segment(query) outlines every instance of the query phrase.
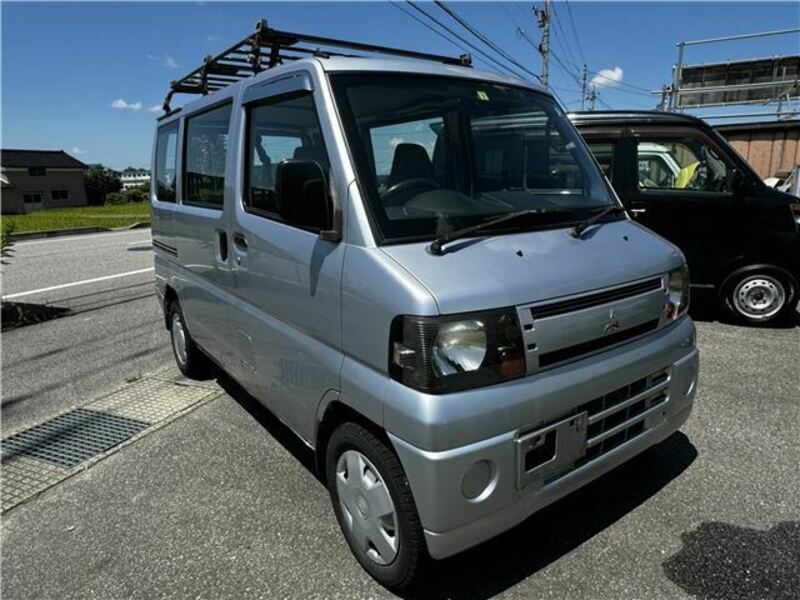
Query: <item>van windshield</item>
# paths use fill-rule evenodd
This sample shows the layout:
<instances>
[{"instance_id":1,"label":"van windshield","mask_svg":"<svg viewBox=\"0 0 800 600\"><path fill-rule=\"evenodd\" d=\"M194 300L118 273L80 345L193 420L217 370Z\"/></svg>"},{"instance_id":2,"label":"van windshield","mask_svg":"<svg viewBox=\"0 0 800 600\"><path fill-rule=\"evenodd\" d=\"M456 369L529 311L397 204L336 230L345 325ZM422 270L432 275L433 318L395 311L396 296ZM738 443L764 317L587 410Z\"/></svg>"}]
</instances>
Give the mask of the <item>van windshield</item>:
<instances>
[{"instance_id":1,"label":"van windshield","mask_svg":"<svg viewBox=\"0 0 800 600\"><path fill-rule=\"evenodd\" d=\"M428 238L513 212L546 208L561 209L535 225L547 227L562 226L585 218L592 212L613 202L609 189L580 138L553 99L536 91L487 82L427 76L361 73L330 76L361 185L384 242Z\"/></svg>"}]
</instances>

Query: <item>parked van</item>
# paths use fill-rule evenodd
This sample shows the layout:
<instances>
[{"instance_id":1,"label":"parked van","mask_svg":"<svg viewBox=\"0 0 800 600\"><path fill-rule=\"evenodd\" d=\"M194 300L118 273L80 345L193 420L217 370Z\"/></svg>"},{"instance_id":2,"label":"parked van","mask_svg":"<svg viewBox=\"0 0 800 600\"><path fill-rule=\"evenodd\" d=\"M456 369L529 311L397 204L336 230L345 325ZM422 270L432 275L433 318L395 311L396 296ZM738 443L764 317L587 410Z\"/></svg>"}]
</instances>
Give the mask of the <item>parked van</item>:
<instances>
[{"instance_id":1,"label":"parked van","mask_svg":"<svg viewBox=\"0 0 800 600\"><path fill-rule=\"evenodd\" d=\"M411 583L426 557L445 558L487 540L671 435L686 421L692 408L698 373L695 327L687 314L689 287L684 255L674 246L629 219L568 118L551 94L530 83L468 68L465 61L279 32L261 26L261 37L245 38L242 45L261 43L265 56L288 56L303 40L381 54L383 58L357 58L310 50L302 59L271 63L231 82L232 64L217 57L173 86L171 93L204 90L203 97L159 119L154 145L152 207L157 286L178 367L190 377L206 372L210 358L292 429L315 453L344 536L361 565L380 583L398 589ZM236 56L257 54L248 46Z\"/></svg>"},{"instance_id":2,"label":"parked van","mask_svg":"<svg viewBox=\"0 0 800 600\"><path fill-rule=\"evenodd\" d=\"M599 112L571 113L570 118L586 140L625 206L635 219L679 246L686 255L691 272L693 288L713 293L725 313L742 322L754 324L774 323L793 316L798 302L798 282L800 278L800 203L797 198L770 188L723 138L702 120L686 115L651 111L631 112Z\"/></svg>"}]
</instances>

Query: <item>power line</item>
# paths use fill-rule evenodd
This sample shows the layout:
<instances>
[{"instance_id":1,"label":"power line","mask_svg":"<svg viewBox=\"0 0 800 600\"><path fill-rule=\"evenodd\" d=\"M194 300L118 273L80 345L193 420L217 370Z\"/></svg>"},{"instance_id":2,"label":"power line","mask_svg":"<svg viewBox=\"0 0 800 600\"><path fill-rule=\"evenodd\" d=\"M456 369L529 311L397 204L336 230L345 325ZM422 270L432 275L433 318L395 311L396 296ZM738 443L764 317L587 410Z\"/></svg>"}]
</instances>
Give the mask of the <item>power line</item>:
<instances>
[{"instance_id":1,"label":"power line","mask_svg":"<svg viewBox=\"0 0 800 600\"><path fill-rule=\"evenodd\" d=\"M583 52L582 47L579 36L578 36L569 0L564 0L564 4L566 5L568 13L568 17L571 28L576 41L577 47L580 54L581 59L583 63L587 63Z\"/></svg>"},{"instance_id":2,"label":"power line","mask_svg":"<svg viewBox=\"0 0 800 600\"><path fill-rule=\"evenodd\" d=\"M399 4L394 2L388 2L393 6L445 40L465 53L469 51L463 46L454 41L446 35L429 24L413 13L407 10L406 8ZM480 58L476 58L476 60L482 63L495 72L502 74L497 68L491 65L491 64Z\"/></svg>"},{"instance_id":3,"label":"power line","mask_svg":"<svg viewBox=\"0 0 800 600\"><path fill-rule=\"evenodd\" d=\"M571 63L574 68L577 68L577 62L568 43L567 37L562 26L558 10L556 9L557 3L553 3L552 11L555 17L556 23L556 29L559 34L557 38L560 44L565 51L567 61Z\"/></svg>"},{"instance_id":4,"label":"power line","mask_svg":"<svg viewBox=\"0 0 800 600\"><path fill-rule=\"evenodd\" d=\"M435 4L465 28L469 32L510 63L514 65L526 73L538 79L540 77L528 69L518 62L505 51L498 46L448 7L440 0L434 0Z\"/></svg>"},{"instance_id":5,"label":"power line","mask_svg":"<svg viewBox=\"0 0 800 600\"><path fill-rule=\"evenodd\" d=\"M524 76L519 74L509 67L501 63L468 41L437 19L418 6L410 0L406 0L406 3L420 13L465 44L470 48L505 71L519 78L524 78Z\"/></svg>"}]
</instances>

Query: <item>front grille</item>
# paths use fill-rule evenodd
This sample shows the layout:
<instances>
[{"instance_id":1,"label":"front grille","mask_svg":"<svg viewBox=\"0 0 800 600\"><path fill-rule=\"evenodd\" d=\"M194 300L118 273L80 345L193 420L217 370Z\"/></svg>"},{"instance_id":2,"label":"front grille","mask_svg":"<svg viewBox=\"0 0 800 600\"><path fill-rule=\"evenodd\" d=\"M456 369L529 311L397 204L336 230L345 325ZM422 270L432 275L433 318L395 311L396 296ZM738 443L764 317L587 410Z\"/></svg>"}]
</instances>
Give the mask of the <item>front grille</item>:
<instances>
[{"instance_id":1,"label":"front grille","mask_svg":"<svg viewBox=\"0 0 800 600\"><path fill-rule=\"evenodd\" d=\"M539 354L539 367L544 368L594 352L629 340L657 329L660 319L654 319L636 326L578 344L545 353Z\"/></svg>"},{"instance_id":2,"label":"front grille","mask_svg":"<svg viewBox=\"0 0 800 600\"><path fill-rule=\"evenodd\" d=\"M598 458L624 443L633 439L647 430L646 418L657 411L657 407L667 402L668 396L669 375L667 370L662 370L617 389L605 395L577 407L574 412L578 414L586 412L588 421L586 447L586 453L568 468L554 475L545 481L545 485L554 481Z\"/></svg>"},{"instance_id":3,"label":"front grille","mask_svg":"<svg viewBox=\"0 0 800 600\"><path fill-rule=\"evenodd\" d=\"M552 302L530 308L531 314L534 319L540 319L600 305L634 296L662 288L662 278L654 278L649 280L612 289L565 300Z\"/></svg>"}]
</instances>

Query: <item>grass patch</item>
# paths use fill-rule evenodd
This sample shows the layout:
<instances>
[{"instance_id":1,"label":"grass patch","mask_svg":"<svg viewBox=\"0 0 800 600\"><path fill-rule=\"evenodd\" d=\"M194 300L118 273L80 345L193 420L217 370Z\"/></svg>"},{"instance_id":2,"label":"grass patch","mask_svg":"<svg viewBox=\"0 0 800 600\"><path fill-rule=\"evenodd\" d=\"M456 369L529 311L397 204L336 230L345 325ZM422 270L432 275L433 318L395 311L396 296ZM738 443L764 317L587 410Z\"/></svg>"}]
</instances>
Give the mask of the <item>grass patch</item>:
<instances>
[{"instance_id":1,"label":"grass patch","mask_svg":"<svg viewBox=\"0 0 800 600\"><path fill-rule=\"evenodd\" d=\"M98 227L109 228L126 226L136 223L150 220L150 207L149 202L134 203L103 206L78 207L47 209L24 215L3 215L2 220L6 222L13 222L16 226L15 233L87 227Z\"/></svg>"}]
</instances>

